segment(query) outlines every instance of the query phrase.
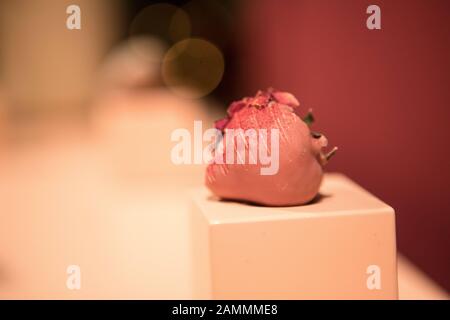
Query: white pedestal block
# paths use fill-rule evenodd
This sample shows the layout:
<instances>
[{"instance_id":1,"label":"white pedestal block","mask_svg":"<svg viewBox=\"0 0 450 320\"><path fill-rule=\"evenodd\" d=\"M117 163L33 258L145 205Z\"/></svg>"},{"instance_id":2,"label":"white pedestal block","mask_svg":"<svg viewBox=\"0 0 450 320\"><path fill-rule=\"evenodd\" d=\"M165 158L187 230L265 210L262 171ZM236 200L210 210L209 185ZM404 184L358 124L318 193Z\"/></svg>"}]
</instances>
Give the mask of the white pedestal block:
<instances>
[{"instance_id":1,"label":"white pedestal block","mask_svg":"<svg viewBox=\"0 0 450 320\"><path fill-rule=\"evenodd\" d=\"M347 178L337 174L327 174L322 185L319 199L311 204L295 207L270 208L217 200L204 187L192 191L191 221L192 225L195 298L207 299L397 299L396 251L394 210Z\"/></svg>"}]
</instances>

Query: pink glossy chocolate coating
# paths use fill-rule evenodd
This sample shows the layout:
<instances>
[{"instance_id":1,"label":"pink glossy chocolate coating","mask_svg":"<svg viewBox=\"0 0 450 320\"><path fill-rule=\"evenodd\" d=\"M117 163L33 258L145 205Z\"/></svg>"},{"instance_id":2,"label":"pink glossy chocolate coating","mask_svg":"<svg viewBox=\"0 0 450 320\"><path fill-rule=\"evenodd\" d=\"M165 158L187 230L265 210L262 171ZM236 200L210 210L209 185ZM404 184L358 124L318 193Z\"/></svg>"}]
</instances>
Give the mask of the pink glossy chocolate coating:
<instances>
[{"instance_id":1,"label":"pink glossy chocolate coating","mask_svg":"<svg viewBox=\"0 0 450 320\"><path fill-rule=\"evenodd\" d=\"M228 117L216 122L216 127L221 130L228 129L268 129L275 128L279 129L279 171L273 175L260 175L261 164L222 164L212 163L207 167L206 178L206 185L214 194L223 199L230 199L251 202L268 206L288 206L304 204L310 201L317 195L321 182L323 174L322 166L323 160L321 149L327 145L327 140L323 135L314 139L308 126L299 116L299 104L297 100L292 94L269 89L265 91L260 91L253 97L247 97L231 104L228 110ZM225 130L224 139L227 134Z\"/></svg>"}]
</instances>

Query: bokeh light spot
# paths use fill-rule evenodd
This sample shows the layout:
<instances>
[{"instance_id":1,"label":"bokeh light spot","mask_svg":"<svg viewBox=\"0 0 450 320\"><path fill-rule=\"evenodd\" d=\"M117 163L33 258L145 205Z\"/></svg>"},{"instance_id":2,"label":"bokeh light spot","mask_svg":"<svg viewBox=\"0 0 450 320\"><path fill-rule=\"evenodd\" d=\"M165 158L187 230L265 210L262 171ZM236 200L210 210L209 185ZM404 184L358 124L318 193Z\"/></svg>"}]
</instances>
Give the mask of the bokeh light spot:
<instances>
[{"instance_id":1,"label":"bokeh light spot","mask_svg":"<svg viewBox=\"0 0 450 320\"><path fill-rule=\"evenodd\" d=\"M220 82L223 76L225 63L221 51L212 43L203 39L195 38L180 41L169 49L163 59L162 72L163 79L167 87L168 87L177 94L187 98L199 98L205 96L214 90Z\"/></svg>"},{"instance_id":2,"label":"bokeh light spot","mask_svg":"<svg viewBox=\"0 0 450 320\"><path fill-rule=\"evenodd\" d=\"M136 15L131 24L129 30L130 36L143 35L147 35L158 38L171 44L190 37L191 29L190 19L187 13L178 7L170 4L161 3L147 6Z\"/></svg>"}]
</instances>

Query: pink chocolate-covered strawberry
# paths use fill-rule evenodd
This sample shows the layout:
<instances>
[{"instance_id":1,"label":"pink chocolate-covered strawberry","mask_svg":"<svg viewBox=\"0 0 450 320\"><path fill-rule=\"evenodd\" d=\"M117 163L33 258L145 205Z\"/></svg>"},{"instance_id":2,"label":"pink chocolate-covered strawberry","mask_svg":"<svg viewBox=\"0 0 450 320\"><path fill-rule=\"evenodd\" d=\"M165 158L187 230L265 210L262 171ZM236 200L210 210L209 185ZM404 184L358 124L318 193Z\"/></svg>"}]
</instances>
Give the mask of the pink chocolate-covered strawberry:
<instances>
[{"instance_id":1,"label":"pink chocolate-covered strawberry","mask_svg":"<svg viewBox=\"0 0 450 320\"><path fill-rule=\"evenodd\" d=\"M296 98L290 93L268 89L264 91L260 91L253 97L246 97L231 104L228 109L226 118L216 121L215 127L223 132L223 138L218 143L215 150L215 161L208 165L206 175L206 185L214 194L223 199L246 201L269 206L288 206L305 204L313 199L317 195L323 175L323 167L338 148L333 148L329 153L323 153L323 148L327 146L327 140L324 135L310 131L309 125L314 120L310 112L302 119L300 115L299 104ZM239 138L243 138L244 152L235 145L229 145L227 141L235 141ZM244 133L254 133L257 132L257 144L252 144L249 139L252 135L244 135ZM234 154L233 162L227 161L227 152L232 150ZM272 163L262 162L270 158ZM255 146L260 149L255 152ZM271 135L272 131L277 134Z\"/></svg>"}]
</instances>

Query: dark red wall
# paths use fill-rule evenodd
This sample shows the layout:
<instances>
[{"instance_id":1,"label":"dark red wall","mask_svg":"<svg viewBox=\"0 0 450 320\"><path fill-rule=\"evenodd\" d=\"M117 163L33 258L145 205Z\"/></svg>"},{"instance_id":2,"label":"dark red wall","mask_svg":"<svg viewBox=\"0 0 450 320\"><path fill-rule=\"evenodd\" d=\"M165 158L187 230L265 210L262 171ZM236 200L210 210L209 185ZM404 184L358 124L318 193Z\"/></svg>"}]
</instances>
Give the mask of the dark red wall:
<instances>
[{"instance_id":1,"label":"dark red wall","mask_svg":"<svg viewBox=\"0 0 450 320\"><path fill-rule=\"evenodd\" d=\"M369 1L344 0L324 1L289 1L251 0L245 2L239 23L241 31L237 34L241 56L237 86L243 95L251 94L259 88L271 86L294 93L305 108L313 107L317 118L315 129L325 132L332 145L339 145L340 151L329 166L329 170L343 172L361 184L395 208L397 213L398 249L446 288L450 290L450 172L449 167L450 145L450 1L411 0ZM371 31L366 28L366 9L371 3L381 6L382 30Z\"/></svg>"}]
</instances>

